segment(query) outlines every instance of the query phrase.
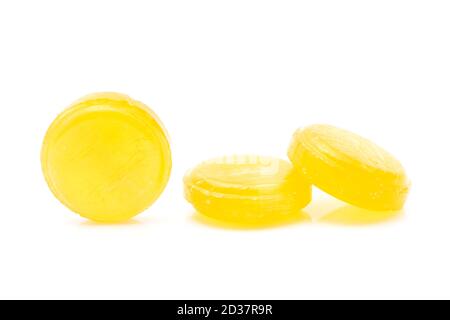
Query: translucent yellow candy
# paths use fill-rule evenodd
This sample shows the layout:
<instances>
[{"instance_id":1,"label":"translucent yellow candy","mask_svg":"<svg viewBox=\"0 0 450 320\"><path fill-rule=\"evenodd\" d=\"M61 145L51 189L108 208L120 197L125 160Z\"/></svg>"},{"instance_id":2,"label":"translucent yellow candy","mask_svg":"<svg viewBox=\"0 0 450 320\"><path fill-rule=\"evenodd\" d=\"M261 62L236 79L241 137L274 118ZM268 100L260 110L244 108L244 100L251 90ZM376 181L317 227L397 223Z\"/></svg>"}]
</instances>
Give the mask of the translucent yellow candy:
<instances>
[{"instance_id":1,"label":"translucent yellow candy","mask_svg":"<svg viewBox=\"0 0 450 320\"><path fill-rule=\"evenodd\" d=\"M297 131L294 135L289 152L289 157L295 166L309 178L312 184L335 197L346 202L366 209L383 211L392 210L401 210L406 200L410 185L404 169L399 161L387 152L372 142L353 133L328 125L314 125Z\"/></svg>"},{"instance_id":2,"label":"translucent yellow candy","mask_svg":"<svg viewBox=\"0 0 450 320\"><path fill-rule=\"evenodd\" d=\"M203 215L219 220L233 223L252 224L256 223L260 224L276 222L287 216L299 214L301 210L311 201L311 186L293 167L289 162L283 160L265 157L251 156L235 156L215 159L202 163L187 174L184 179L186 199Z\"/></svg>"},{"instance_id":3,"label":"translucent yellow candy","mask_svg":"<svg viewBox=\"0 0 450 320\"><path fill-rule=\"evenodd\" d=\"M124 95L115 93L99 93L84 97L59 115L50 127L45 137L41 156L43 172L50 189L61 202L75 212L86 218L103 222L117 222L129 219L146 209L157 199L167 183L171 169L171 153L165 130L155 114L147 106Z\"/></svg>"}]
</instances>

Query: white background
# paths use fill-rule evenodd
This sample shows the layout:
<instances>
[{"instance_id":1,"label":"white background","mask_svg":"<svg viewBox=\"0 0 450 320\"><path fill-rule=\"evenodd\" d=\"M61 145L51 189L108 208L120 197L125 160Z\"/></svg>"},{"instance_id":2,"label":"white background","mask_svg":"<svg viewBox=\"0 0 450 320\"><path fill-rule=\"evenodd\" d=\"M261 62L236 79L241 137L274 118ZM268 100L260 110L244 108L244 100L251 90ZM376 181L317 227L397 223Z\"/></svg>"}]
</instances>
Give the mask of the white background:
<instances>
[{"instance_id":1,"label":"white background","mask_svg":"<svg viewBox=\"0 0 450 320\"><path fill-rule=\"evenodd\" d=\"M1 136L0 181L0 298L253 298L450 298L449 122L450 90L450 1L210 1L31 1L0 1L0 132ZM208 158L237 153L253 153L283 157L295 128L317 122L337 125L369 137L396 155L404 164L414 185L403 215L378 224L354 226L334 223L301 223L264 230L236 230L198 221L182 195L182 177L187 169ZM156 204L132 222L122 225L98 225L85 221L63 207L48 190L40 170L40 147L47 127L59 112L79 97L95 91L121 91L149 105L159 114L171 135L174 168L169 185ZM331 200L320 194L306 211L314 215L326 215Z\"/></svg>"}]
</instances>

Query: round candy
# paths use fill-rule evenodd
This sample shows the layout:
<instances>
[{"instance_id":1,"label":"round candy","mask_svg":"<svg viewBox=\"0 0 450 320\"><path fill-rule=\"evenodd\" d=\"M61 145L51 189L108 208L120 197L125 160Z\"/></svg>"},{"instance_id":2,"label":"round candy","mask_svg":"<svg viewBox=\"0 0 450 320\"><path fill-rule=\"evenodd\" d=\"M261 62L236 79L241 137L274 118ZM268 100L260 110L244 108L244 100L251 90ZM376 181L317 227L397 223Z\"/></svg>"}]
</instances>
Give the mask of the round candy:
<instances>
[{"instance_id":1,"label":"round candy","mask_svg":"<svg viewBox=\"0 0 450 320\"><path fill-rule=\"evenodd\" d=\"M277 222L287 216L299 213L311 200L312 187L293 167L289 162L273 158L254 156L233 156L215 159L202 163L187 174L184 179L186 199L202 214L211 218L228 222L248 224L256 223Z\"/></svg>"},{"instance_id":2,"label":"round candy","mask_svg":"<svg viewBox=\"0 0 450 320\"><path fill-rule=\"evenodd\" d=\"M312 184L335 197L346 202L365 209L382 211L395 210L401 210L406 200L410 184L404 169L399 161L382 148L370 141L353 133L328 125L314 125L297 131L294 135L289 152L289 157L295 166L310 180Z\"/></svg>"},{"instance_id":3,"label":"round candy","mask_svg":"<svg viewBox=\"0 0 450 320\"><path fill-rule=\"evenodd\" d=\"M41 157L43 172L50 189L61 202L73 211L88 219L103 222L117 222L129 219L148 208L159 196L167 184L171 169L171 152L164 127L153 111L141 103L121 94L115 93L100 93L87 96L76 102L57 117L48 130L43 145Z\"/></svg>"}]
</instances>

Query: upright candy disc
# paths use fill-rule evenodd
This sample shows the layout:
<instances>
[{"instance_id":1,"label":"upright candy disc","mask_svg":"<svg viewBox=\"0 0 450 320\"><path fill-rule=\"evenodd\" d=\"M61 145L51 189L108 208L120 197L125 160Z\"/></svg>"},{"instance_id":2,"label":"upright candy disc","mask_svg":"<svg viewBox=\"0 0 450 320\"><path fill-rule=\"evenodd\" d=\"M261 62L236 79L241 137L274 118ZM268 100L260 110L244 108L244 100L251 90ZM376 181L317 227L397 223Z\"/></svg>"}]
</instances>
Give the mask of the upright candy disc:
<instances>
[{"instance_id":1,"label":"upright candy disc","mask_svg":"<svg viewBox=\"0 0 450 320\"><path fill-rule=\"evenodd\" d=\"M50 189L61 202L73 211L88 219L104 222L116 222L129 219L148 208L159 196L167 184L171 169L171 153L165 130L153 111L141 103L121 94L115 93L100 93L87 96L78 101L58 116L49 129L44 140L41 157L43 171Z\"/></svg>"},{"instance_id":2,"label":"upright candy disc","mask_svg":"<svg viewBox=\"0 0 450 320\"><path fill-rule=\"evenodd\" d=\"M346 202L366 209L383 211L398 210L402 208L406 200L410 184L404 169L399 161L387 152L372 142L353 133L328 125L314 125L297 131L294 135L289 152L289 157L295 166L316 186L337 198Z\"/></svg>"},{"instance_id":3,"label":"upright candy disc","mask_svg":"<svg viewBox=\"0 0 450 320\"><path fill-rule=\"evenodd\" d=\"M234 156L215 159L201 164L189 172L184 179L186 199L202 214L218 220L237 223L245 223L274 222L292 214L300 214L300 210L306 206L311 200L311 186L293 167L289 162L283 160L265 157L251 156Z\"/></svg>"}]
</instances>

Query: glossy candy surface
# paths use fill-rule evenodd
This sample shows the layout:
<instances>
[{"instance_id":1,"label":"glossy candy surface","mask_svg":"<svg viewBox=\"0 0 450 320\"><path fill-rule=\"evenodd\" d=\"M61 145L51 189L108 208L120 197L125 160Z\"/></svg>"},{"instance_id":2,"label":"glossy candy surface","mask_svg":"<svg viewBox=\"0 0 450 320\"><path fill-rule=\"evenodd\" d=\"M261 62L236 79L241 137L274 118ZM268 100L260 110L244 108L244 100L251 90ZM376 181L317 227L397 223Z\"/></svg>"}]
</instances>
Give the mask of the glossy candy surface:
<instances>
[{"instance_id":1,"label":"glossy candy surface","mask_svg":"<svg viewBox=\"0 0 450 320\"><path fill-rule=\"evenodd\" d=\"M48 130L42 149L41 159L43 172L50 189L61 202L73 211L88 219L103 222L117 222L129 219L146 209L157 199L167 183L171 169L171 153L165 130L153 111L141 103L121 94L115 93L100 93L87 96L76 102L57 117Z\"/></svg>"},{"instance_id":2,"label":"glossy candy surface","mask_svg":"<svg viewBox=\"0 0 450 320\"><path fill-rule=\"evenodd\" d=\"M273 158L254 156L234 156L215 159L202 163L187 174L184 179L186 199L196 208L199 213L218 220L244 224L277 222L287 216L298 214L311 200L311 185L307 183L302 175L297 172L289 162Z\"/></svg>"},{"instance_id":3,"label":"glossy candy surface","mask_svg":"<svg viewBox=\"0 0 450 320\"><path fill-rule=\"evenodd\" d=\"M314 125L297 131L294 135L289 152L289 157L296 168L304 174L312 184L333 196L346 202L365 209L382 211L395 210L401 210L406 200L410 184L404 169L400 162L386 151L372 142L351 132L328 125Z\"/></svg>"}]
</instances>

